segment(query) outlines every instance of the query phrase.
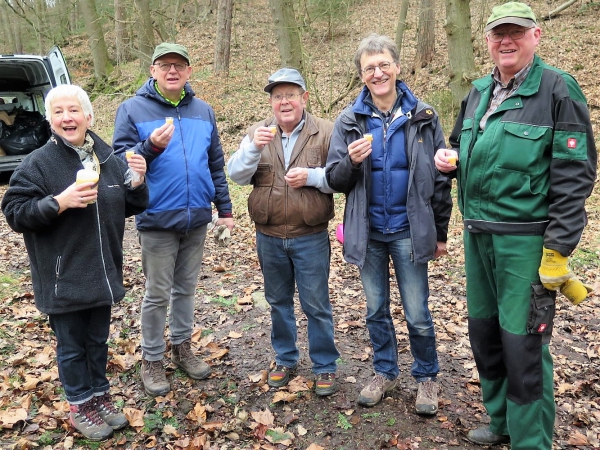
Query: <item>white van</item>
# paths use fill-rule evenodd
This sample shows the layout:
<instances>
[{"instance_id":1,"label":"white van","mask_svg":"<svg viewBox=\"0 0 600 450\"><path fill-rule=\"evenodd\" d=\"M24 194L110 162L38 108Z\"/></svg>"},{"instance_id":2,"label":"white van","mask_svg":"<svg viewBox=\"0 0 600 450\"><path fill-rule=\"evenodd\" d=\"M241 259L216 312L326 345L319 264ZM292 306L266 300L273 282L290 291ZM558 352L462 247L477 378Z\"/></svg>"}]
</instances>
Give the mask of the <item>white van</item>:
<instances>
[{"instance_id":1,"label":"white van","mask_svg":"<svg viewBox=\"0 0 600 450\"><path fill-rule=\"evenodd\" d=\"M0 172L10 172L14 170L27 154L46 143L49 136L49 125L45 119L44 100L47 93L50 89L58 85L72 83L62 53L58 47L53 47L47 56L29 55L0 55Z\"/></svg>"}]
</instances>

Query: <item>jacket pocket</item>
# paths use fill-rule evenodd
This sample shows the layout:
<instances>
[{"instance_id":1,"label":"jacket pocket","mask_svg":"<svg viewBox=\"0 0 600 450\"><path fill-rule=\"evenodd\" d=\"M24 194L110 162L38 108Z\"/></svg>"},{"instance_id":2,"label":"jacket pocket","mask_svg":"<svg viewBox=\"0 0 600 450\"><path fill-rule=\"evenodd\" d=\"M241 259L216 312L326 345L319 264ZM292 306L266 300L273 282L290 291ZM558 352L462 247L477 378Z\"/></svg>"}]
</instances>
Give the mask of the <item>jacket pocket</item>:
<instances>
[{"instance_id":1,"label":"jacket pocket","mask_svg":"<svg viewBox=\"0 0 600 450\"><path fill-rule=\"evenodd\" d=\"M460 137L460 141L459 160L462 160L466 155L467 157L473 138L473 125L474 121L473 118L466 118L463 122Z\"/></svg>"},{"instance_id":2,"label":"jacket pocket","mask_svg":"<svg viewBox=\"0 0 600 450\"><path fill-rule=\"evenodd\" d=\"M552 130L548 127L543 127L532 125L508 122L504 122L504 137L500 149L498 162L504 167L515 170L520 170L528 172L539 170L541 161L543 160L544 154L551 141Z\"/></svg>"},{"instance_id":3,"label":"jacket pocket","mask_svg":"<svg viewBox=\"0 0 600 450\"><path fill-rule=\"evenodd\" d=\"M258 224L266 224L269 219L269 213L272 187L270 186L261 187L255 186L255 187L250 194L248 200L248 209L251 219Z\"/></svg>"},{"instance_id":4,"label":"jacket pocket","mask_svg":"<svg viewBox=\"0 0 600 450\"><path fill-rule=\"evenodd\" d=\"M315 168L323 166L321 155L322 155L322 151L321 147L317 146L312 146L310 147L305 147L304 151L306 159L306 164L308 168Z\"/></svg>"},{"instance_id":5,"label":"jacket pocket","mask_svg":"<svg viewBox=\"0 0 600 450\"><path fill-rule=\"evenodd\" d=\"M272 164L259 163L259 164L253 178L254 182L253 183L255 187L268 186L272 186L274 182L274 175L275 177L274 169Z\"/></svg>"},{"instance_id":6,"label":"jacket pocket","mask_svg":"<svg viewBox=\"0 0 600 450\"><path fill-rule=\"evenodd\" d=\"M538 175L497 167L493 172L490 188L490 201L488 202L489 214L494 220L521 222L535 221L547 217L547 206L546 195L548 187L548 173Z\"/></svg>"},{"instance_id":7,"label":"jacket pocket","mask_svg":"<svg viewBox=\"0 0 600 450\"><path fill-rule=\"evenodd\" d=\"M304 223L309 226L316 226L324 223L330 220L334 216L333 205L333 196L328 194L323 194L315 188L306 188L302 188L300 203L302 206L302 214Z\"/></svg>"}]
</instances>

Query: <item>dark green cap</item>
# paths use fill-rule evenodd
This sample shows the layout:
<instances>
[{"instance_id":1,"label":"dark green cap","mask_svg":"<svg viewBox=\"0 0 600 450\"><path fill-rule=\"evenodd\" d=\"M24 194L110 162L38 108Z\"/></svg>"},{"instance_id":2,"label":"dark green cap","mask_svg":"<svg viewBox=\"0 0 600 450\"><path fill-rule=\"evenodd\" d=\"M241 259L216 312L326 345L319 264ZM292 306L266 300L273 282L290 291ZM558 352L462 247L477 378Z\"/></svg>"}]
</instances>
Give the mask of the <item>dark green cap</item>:
<instances>
[{"instance_id":1,"label":"dark green cap","mask_svg":"<svg viewBox=\"0 0 600 450\"><path fill-rule=\"evenodd\" d=\"M160 43L155 49L152 58L152 64L159 58L167 54L171 54L171 53L179 55L186 60L188 65L190 65L190 61L189 56L187 49L183 46L179 44L171 43Z\"/></svg>"},{"instance_id":2,"label":"dark green cap","mask_svg":"<svg viewBox=\"0 0 600 450\"><path fill-rule=\"evenodd\" d=\"M519 25L523 27L529 28L536 25L536 18L531 8L525 4L520 2L508 2L493 8L491 16L489 17L484 30L486 33L499 25L509 23Z\"/></svg>"}]
</instances>

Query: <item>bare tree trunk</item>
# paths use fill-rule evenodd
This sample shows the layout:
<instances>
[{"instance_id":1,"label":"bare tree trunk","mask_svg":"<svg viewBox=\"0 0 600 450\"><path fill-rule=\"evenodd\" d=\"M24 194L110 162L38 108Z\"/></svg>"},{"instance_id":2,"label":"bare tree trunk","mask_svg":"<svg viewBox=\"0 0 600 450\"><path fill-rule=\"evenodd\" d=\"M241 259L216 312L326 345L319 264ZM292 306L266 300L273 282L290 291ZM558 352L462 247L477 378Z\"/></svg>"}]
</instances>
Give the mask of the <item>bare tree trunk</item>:
<instances>
[{"instance_id":1,"label":"bare tree trunk","mask_svg":"<svg viewBox=\"0 0 600 450\"><path fill-rule=\"evenodd\" d=\"M296 20L292 0L269 0L269 3L274 22L277 41L281 59L282 66L295 68L302 71L303 65L302 48L299 31Z\"/></svg>"},{"instance_id":2,"label":"bare tree trunk","mask_svg":"<svg viewBox=\"0 0 600 450\"><path fill-rule=\"evenodd\" d=\"M215 44L214 69L215 74L228 74L229 68L232 21L234 0L219 0L217 19L217 30Z\"/></svg>"},{"instance_id":3,"label":"bare tree trunk","mask_svg":"<svg viewBox=\"0 0 600 450\"><path fill-rule=\"evenodd\" d=\"M453 105L457 108L469 91L471 86L471 82L476 76L471 27L470 0L446 0L446 23L445 28L448 41L448 47L449 61L451 69L451 75L450 88L452 93Z\"/></svg>"},{"instance_id":4,"label":"bare tree trunk","mask_svg":"<svg viewBox=\"0 0 600 450\"><path fill-rule=\"evenodd\" d=\"M406 27L406 20L409 3L409 0L401 0L400 12L399 14L395 40L399 52L402 53L403 38Z\"/></svg>"},{"instance_id":5,"label":"bare tree trunk","mask_svg":"<svg viewBox=\"0 0 600 450\"><path fill-rule=\"evenodd\" d=\"M422 0L419 15L419 22L417 32L417 49L415 57L414 69L416 73L422 68L428 65L433 58L435 51L435 0Z\"/></svg>"},{"instance_id":6,"label":"bare tree trunk","mask_svg":"<svg viewBox=\"0 0 600 450\"><path fill-rule=\"evenodd\" d=\"M7 11L7 7L4 3L0 3L0 15L2 26L2 41L3 43L0 49L0 53L4 53L7 54L12 53L16 53L16 48L15 41L13 33L13 24L16 19L12 12Z\"/></svg>"},{"instance_id":7,"label":"bare tree trunk","mask_svg":"<svg viewBox=\"0 0 600 450\"><path fill-rule=\"evenodd\" d=\"M142 70L149 70L149 67L152 62L151 57L155 46L154 31L150 14L150 4L149 0L134 0L137 10L137 17L139 17L138 50L139 50L140 68Z\"/></svg>"},{"instance_id":8,"label":"bare tree trunk","mask_svg":"<svg viewBox=\"0 0 600 450\"><path fill-rule=\"evenodd\" d=\"M131 39L127 15L126 0L114 0L115 18L115 35L116 57L117 65L126 62L129 58L131 54L130 48L131 44Z\"/></svg>"},{"instance_id":9,"label":"bare tree trunk","mask_svg":"<svg viewBox=\"0 0 600 450\"><path fill-rule=\"evenodd\" d=\"M95 78L99 81L106 79L114 68L110 62L107 49L94 0L81 0L80 3L86 27L88 38L93 60Z\"/></svg>"}]
</instances>

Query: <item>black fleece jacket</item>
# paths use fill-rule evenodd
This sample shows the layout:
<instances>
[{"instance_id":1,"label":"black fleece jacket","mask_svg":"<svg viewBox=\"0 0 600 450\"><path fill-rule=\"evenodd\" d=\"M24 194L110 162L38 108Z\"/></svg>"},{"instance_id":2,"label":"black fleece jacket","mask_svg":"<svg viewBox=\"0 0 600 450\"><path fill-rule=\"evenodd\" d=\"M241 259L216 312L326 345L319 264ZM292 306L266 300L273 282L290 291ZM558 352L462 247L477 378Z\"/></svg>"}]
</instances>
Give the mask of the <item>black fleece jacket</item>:
<instances>
[{"instance_id":1,"label":"black fleece jacket","mask_svg":"<svg viewBox=\"0 0 600 450\"><path fill-rule=\"evenodd\" d=\"M133 190L124 185L127 163L115 156L111 147L94 134L87 131L94 142L94 151L100 163L99 189L97 202L83 209L75 208L67 209L59 215L54 196L59 194L75 181L77 171L83 167L77 152L54 133L44 146L28 155L15 171L10 180L10 185L2 201L2 209L11 228L23 234L30 261L36 307L46 314L58 314L113 304L121 300L125 293L122 277L122 244L126 217L140 213L148 206L148 190L145 183Z\"/></svg>"}]
</instances>

